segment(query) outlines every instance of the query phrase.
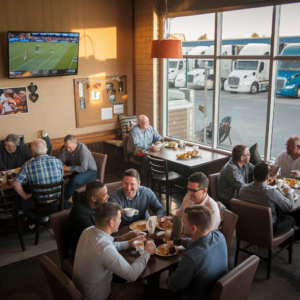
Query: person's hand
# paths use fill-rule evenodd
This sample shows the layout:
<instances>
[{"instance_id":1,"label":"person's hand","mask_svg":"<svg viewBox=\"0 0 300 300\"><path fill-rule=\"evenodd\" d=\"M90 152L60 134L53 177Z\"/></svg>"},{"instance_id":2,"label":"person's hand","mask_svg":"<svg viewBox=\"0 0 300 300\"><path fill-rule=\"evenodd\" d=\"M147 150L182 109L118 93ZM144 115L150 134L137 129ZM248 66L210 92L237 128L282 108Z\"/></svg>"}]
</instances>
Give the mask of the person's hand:
<instances>
[{"instance_id":1,"label":"person's hand","mask_svg":"<svg viewBox=\"0 0 300 300\"><path fill-rule=\"evenodd\" d=\"M143 152L143 149L139 148L136 148L134 152L135 155L138 155Z\"/></svg>"},{"instance_id":2,"label":"person's hand","mask_svg":"<svg viewBox=\"0 0 300 300\"><path fill-rule=\"evenodd\" d=\"M291 173L291 177L294 178L300 177L300 171L294 170L292 170Z\"/></svg>"},{"instance_id":3,"label":"person's hand","mask_svg":"<svg viewBox=\"0 0 300 300\"><path fill-rule=\"evenodd\" d=\"M173 247L174 247L174 242L172 241L167 241L166 243L169 249Z\"/></svg>"},{"instance_id":4,"label":"person's hand","mask_svg":"<svg viewBox=\"0 0 300 300\"><path fill-rule=\"evenodd\" d=\"M63 165L64 169L64 171L68 171L69 172L70 171L70 167L65 165Z\"/></svg>"},{"instance_id":5,"label":"person's hand","mask_svg":"<svg viewBox=\"0 0 300 300\"><path fill-rule=\"evenodd\" d=\"M7 100L9 104L16 104L14 100L13 99L9 99Z\"/></svg>"},{"instance_id":6,"label":"person's hand","mask_svg":"<svg viewBox=\"0 0 300 300\"><path fill-rule=\"evenodd\" d=\"M123 235L122 237L124 241L126 241L134 238L140 235L140 231L136 230L134 230L128 233Z\"/></svg>"},{"instance_id":7,"label":"person's hand","mask_svg":"<svg viewBox=\"0 0 300 300\"><path fill-rule=\"evenodd\" d=\"M278 172L279 168L279 166L276 167L276 166L272 164L272 165L267 166L269 167L269 175L270 177L274 177Z\"/></svg>"},{"instance_id":8,"label":"person's hand","mask_svg":"<svg viewBox=\"0 0 300 300\"><path fill-rule=\"evenodd\" d=\"M282 192L283 190L283 194L284 192L286 194L290 192L290 188L283 188Z\"/></svg>"},{"instance_id":9,"label":"person's hand","mask_svg":"<svg viewBox=\"0 0 300 300\"><path fill-rule=\"evenodd\" d=\"M158 146L151 146L150 145L149 150L153 151L157 151L158 150Z\"/></svg>"},{"instance_id":10,"label":"person's hand","mask_svg":"<svg viewBox=\"0 0 300 300\"><path fill-rule=\"evenodd\" d=\"M135 248L133 242L137 240L143 241L143 243L146 239L144 235L140 235L128 241L128 245L129 249L131 249Z\"/></svg>"},{"instance_id":11,"label":"person's hand","mask_svg":"<svg viewBox=\"0 0 300 300\"><path fill-rule=\"evenodd\" d=\"M172 222L173 221L173 217L169 216L166 216L164 217L166 221L168 221Z\"/></svg>"},{"instance_id":12,"label":"person's hand","mask_svg":"<svg viewBox=\"0 0 300 300\"><path fill-rule=\"evenodd\" d=\"M10 106L14 111L16 108L15 104L10 104Z\"/></svg>"},{"instance_id":13,"label":"person's hand","mask_svg":"<svg viewBox=\"0 0 300 300\"><path fill-rule=\"evenodd\" d=\"M155 254L156 252L156 248L155 244L151 241L147 241L145 246L144 251L146 251L151 255Z\"/></svg>"},{"instance_id":14,"label":"person's hand","mask_svg":"<svg viewBox=\"0 0 300 300\"><path fill-rule=\"evenodd\" d=\"M22 200L26 200L32 198L32 194L26 194L25 198Z\"/></svg>"}]
</instances>

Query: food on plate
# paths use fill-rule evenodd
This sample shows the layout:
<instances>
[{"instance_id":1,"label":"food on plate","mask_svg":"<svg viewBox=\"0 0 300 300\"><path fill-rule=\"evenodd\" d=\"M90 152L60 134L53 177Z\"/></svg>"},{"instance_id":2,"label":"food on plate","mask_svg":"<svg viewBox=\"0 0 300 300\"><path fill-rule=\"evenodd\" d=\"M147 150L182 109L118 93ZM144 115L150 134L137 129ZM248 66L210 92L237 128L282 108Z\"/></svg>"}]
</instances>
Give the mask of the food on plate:
<instances>
[{"instance_id":1,"label":"food on plate","mask_svg":"<svg viewBox=\"0 0 300 300\"><path fill-rule=\"evenodd\" d=\"M268 185L273 186L276 184L275 180L274 179L270 177L268 183Z\"/></svg>"},{"instance_id":2,"label":"food on plate","mask_svg":"<svg viewBox=\"0 0 300 300\"><path fill-rule=\"evenodd\" d=\"M165 229L163 230L167 230L171 231L172 229L172 225L173 225L171 221L170 221L165 218L161 218L163 219L157 219L158 227Z\"/></svg>"},{"instance_id":3,"label":"food on plate","mask_svg":"<svg viewBox=\"0 0 300 300\"><path fill-rule=\"evenodd\" d=\"M200 155L200 152L198 151L191 151L190 154L191 152L191 156L196 156Z\"/></svg>"},{"instance_id":4,"label":"food on plate","mask_svg":"<svg viewBox=\"0 0 300 300\"><path fill-rule=\"evenodd\" d=\"M291 187L295 186L298 182L298 181L294 179L290 179L286 178L285 181L285 183Z\"/></svg>"},{"instance_id":5,"label":"food on plate","mask_svg":"<svg viewBox=\"0 0 300 300\"><path fill-rule=\"evenodd\" d=\"M168 142L167 141L166 146L173 147L174 146L174 142Z\"/></svg>"},{"instance_id":6,"label":"food on plate","mask_svg":"<svg viewBox=\"0 0 300 300\"><path fill-rule=\"evenodd\" d=\"M168 249L167 245L164 244L164 245L159 246L157 249L157 254L161 255L166 256L176 253L176 251L175 247L173 247L169 249Z\"/></svg>"},{"instance_id":7,"label":"food on plate","mask_svg":"<svg viewBox=\"0 0 300 300\"><path fill-rule=\"evenodd\" d=\"M20 168L18 168L14 170L13 173L16 174L22 169Z\"/></svg>"},{"instance_id":8,"label":"food on plate","mask_svg":"<svg viewBox=\"0 0 300 300\"><path fill-rule=\"evenodd\" d=\"M180 159L184 159L189 158L192 156L188 153L184 153L180 154L177 154L176 157Z\"/></svg>"},{"instance_id":9,"label":"food on plate","mask_svg":"<svg viewBox=\"0 0 300 300\"><path fill-rule=\"evenodd\" d=\"M296 194L292 194L293 198L297 198L299 196Z\"/></svg>"},{"instance_id":10,"label":"food on plate","mask_svg":"<svg viewBox=\"0 0 300 300\"><path fill-rule=\"evenodd\" d=\"M141 231L146 230L146 224L138 224L137 226L136 224L136 229Z\"/></svg>"},{"instance_id":11,"label":"food on plate","mask_svg":"<svg viewBox=\"0 0 300 300\"><path fill-rule=\"evenodd\" d=\"M166 242L170 240L171 238L171 233L169 232L165 232L164 235L164 241Z\"/></svg>"}]
</instances>

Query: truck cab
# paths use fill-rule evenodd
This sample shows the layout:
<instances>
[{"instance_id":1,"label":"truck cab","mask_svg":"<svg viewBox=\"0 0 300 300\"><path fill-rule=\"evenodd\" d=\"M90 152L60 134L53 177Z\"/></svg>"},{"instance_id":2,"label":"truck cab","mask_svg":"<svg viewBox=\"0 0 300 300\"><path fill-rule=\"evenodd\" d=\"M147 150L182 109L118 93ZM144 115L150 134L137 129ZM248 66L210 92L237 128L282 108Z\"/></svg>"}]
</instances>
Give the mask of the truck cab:
<instances>
[{"instance_id":1,"label":"truck cab","mask_svg":"<svg viewBox=\"0 0 300 300\"><path fill-rule=\"evenodd\" d=\"M277 96L286 96L300 98L300 61L293 61L295 60L285 61L283 60L278 62L277 76L276 93ZM285 47L281 52L280 56L284 56L293 55L293 56L300 55L300 43L296 44L290 44Z\"/></svg>"},{"instance_id":2,"label":"truck cab","mask_svg":"<svg viewBox=\"0 0 300 300\"><path fill-rule=\"evenodd\" d=\"M246 60L237 60L235 68L229 75L227 80L225 80L224 85L225 91L236 92L245 92L253 94L257 93L258 91L267 90L269 85L269 60ZM239 55L243 56L250 55L270 55L270 44L257 44L251 43L246 45L240 52Z\"/></svg>"}]
</instances>

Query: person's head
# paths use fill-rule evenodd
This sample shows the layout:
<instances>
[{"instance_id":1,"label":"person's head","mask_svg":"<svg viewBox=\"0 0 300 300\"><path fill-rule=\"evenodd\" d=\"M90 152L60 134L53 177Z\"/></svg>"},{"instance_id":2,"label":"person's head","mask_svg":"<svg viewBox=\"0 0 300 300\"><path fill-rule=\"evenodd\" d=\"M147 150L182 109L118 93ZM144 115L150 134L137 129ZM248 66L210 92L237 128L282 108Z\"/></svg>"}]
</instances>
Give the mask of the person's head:
<instances>
[{"instance_id":1,"label":"person's head","mask_svg":"<svg viewBox=\"0 0 300 300\"><path fill-rule=\"evenodd\" d=\"M300 137L298 136L292 136L287 140L286 145L287 154L290 155L295 155L299 154L300 156Z\"/></svg>"},{"instance_id":2,"label":"person's head","mask_svg":"<svg viewBox=\"0 0 300 300\"><path fill-rule=\"evenodd\" d=\"M115 203L107 202L103 202L105 203L101 203L96 207L95 212L95 220L96 226L103 229L107 228L109 229L111 233L119 231L118 230L119 226L121 222L121 212L122 208L119 204Z\"/></svg>"},{"instance_id":3,"label":"person's head","mask_svg":"<svg viewBox=\"0 0 300 300\"><path fill-rule=\"evenodd\" d=\"M109 197L107 191L107 187L101 182L97 180L95 180L90 182L89 182L86 187L86 196L88 200L93 207L97 206L98 204L103 203L107 201Z\"/></svg>"},{"instance_id":4,"label":"person's head","mask_svg":"<svg viewBox=\"0 0 300 300\"><path fill-rule=\"evenodd\" d=\"M31 149L34 156L34 157L38 157L36 156L47 154L47 147L46 142L42 139L35 139L31 144Z\"/></svg>"},{"instance_id":5,"label":"person's head","mask_svg":"<svg viewBox=\"0 0 300 300\"><path fill-rule=\"evenodd\" d=\"M26 92L25 91L21 91L17 94L24 100L26 97Z\"/></svg>"},{"instance_id":6,"label":"person's head","mask_svg":"<svg viewBox=\"0 0 300 300\"><path fill-rule=\"evenodd\" d=\"M138 125L142 130L146 130L149 126L150 122L149 124L149 120L148 117L144 115L140 115L137 120Z\"/></svg>"},{"instance_id":7,"label":"person's head","mask_svg":"<svg viewBox=\"0 0 300 300\"><path fill-rule=\"evenodd\" d=\"M3 90L5 97L9 98L10 97L14 97L12 96L16 93L11 89L3 89Z\"/></svg>"},{"instance_id":8,"label":"person's head","mask_svg":"<svg viewBox=\"0 0 300 300\"><path fill-rule=\"evenodd\" d=\"M20 137L18 135L14 134L9 134L5 139L4 146L7 152L10 153L14 153L19 145L20 145Z\"/></svg>"},{"instance_id":9,"label":"person's head","mask_svg":"<svg viewBox=\"0 0 300 300\"><path fill-rule=\"evenodd\" d=\"M64 142L65 148L66 148L68 152L73 153L76 149L77 145L77 141L74 135L68 135L64 138Z\"/></svg>"},{"instance_id":10,"label":"person's head","mask_svg":"<svg viewBox=\"0 0 300 300\"><path fill-rule=\"evenodd\" d=\"M264 182L268 179L269 175L269 168L267 164L263 162L261 162L257 164L254 169L254 179L255 181Z\"/></svg>"},{"instance_id":11,"label":"person's head","mask_svg":"<svg viewBox=\"0 0 300 300\"><path fill-rule=\"evenodd\" d=\"M247 147L247 145L237 145L233 147L232 152L232 156L235 161L243 165L248 164L250 160L250 156L251 156L249 151Z\"/></svg>"},{"instance_id":12,"label":"person's head","mask_svg":"<svg viewBox=\"0 0 300 300\"><path fill-rule=\"evenodd\" d=\"M195 201L199 203L201 201L203 201L207 194L208 187L209 183L207 176L201 172L196 172L198 173L193 173L188 179L188 183L187 190L190 197L191 201Z\"/></svg>"},{"instance_id":13,"label":"person's head","mask_svg":"<svg viewBox=\"0 0 300 300\"><path fill-rule=\"evenodd\" d=\"M136 196L137 190L140 185L140 176L138 171L134 169L129 169L124 172L122 180L123 184L123 189L125 193L128 198L132 199Z\"/></svg>"},{"instance_id":14,"label":"person's head","mask_svg":"<svg viewBox=\"0 0 300 300\"><path fill-rule=\"evenodd\" d=\"M202 205L194 205L186 207L185 207L184 211L183 220L183 231L186 236L191 237L199 235L205 236L208 233L211 227L212 219L210 211L208 208Z\"/></svg>"}]
</instances>

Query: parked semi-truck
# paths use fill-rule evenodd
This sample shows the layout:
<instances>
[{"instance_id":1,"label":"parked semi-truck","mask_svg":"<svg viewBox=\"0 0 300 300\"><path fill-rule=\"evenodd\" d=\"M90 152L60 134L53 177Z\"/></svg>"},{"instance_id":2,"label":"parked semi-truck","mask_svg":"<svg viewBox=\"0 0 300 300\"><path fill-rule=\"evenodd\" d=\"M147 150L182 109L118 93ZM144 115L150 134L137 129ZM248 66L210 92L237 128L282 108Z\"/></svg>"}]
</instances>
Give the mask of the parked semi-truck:
<instances>
[{"instance_id":1,"label":"parked semi-truck","mask_svg":"<svg viewBox=\"0 0 300 300\"><path fill-rule=\"evenodd\" d=\"M280 60L278 63L277 75L276 94L278 96L288 96L293 97L300 98L300 61L290 60ZM286 45L280 54L280 56L295 56L300 55L300 43Z\"/></svg>"},{"instance_id":2,"label":"parked semi-truck","mask_svg":"<svg viewBox=\"0 0 300 300\"><path fill-rule=\"evenodd\" d=\"M224 83L224 87L225 91L236 92L249 92L253 95L259 91L268 89L269 83L269 60L254 60L238 59L236 63L235 68L229 75L228 78ZM260 56L266 55L270 55L270 44L257 44L251 43L244 46L244 48L240 51L239 56L261 55Z\"/></svg>"},{"instance_id":3,"label":"parked semi-truck","mask_svg":"<svg viewBox=\"0 0 300 300\"><path fill-rule=\"evenodd\" d=\"M168 78L169 84L173 85L175 80L178 75L178 74L185 73L187 68L188 71L192 69L192 60L189 59L187 60L184 58L180 59L169 59L168 68ZM189 53L194 47L183 47L182 50L182 54L184 55L188 55ZM185 63L188 62L187 64Z\"/></svg>"}]
</instances>

